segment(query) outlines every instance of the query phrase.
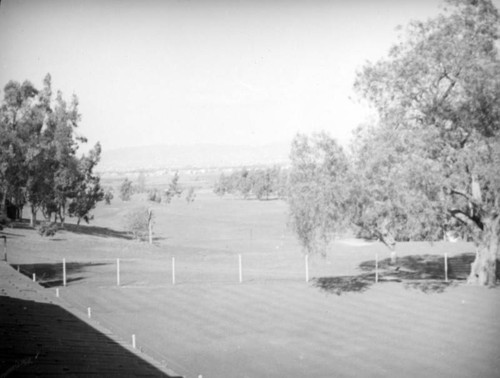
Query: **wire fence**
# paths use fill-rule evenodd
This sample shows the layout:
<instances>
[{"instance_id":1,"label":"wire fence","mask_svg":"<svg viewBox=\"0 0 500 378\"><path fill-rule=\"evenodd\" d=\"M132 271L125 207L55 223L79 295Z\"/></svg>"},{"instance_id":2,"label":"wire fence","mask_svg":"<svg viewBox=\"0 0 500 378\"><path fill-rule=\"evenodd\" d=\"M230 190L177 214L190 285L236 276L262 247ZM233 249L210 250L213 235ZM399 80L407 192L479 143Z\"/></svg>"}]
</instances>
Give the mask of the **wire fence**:
<instances>
[{"instance_id":1,"label":"wire fence","mask_svg":"<svg viewBox=\"0 0 500 378\"><path fill-rule=\"evenodd\" d=\"M17 262L13 255L8 262L21 273L31 277L35 275L35 280L41 285L48 288L79 283L90 285L109 286L156 286L189 284L246 283L268 281L309 281L313 271L326 270L316 267L317 263L308 261L307 257L286 262L278 258L262 258L262 256L244 256L240 254L235 256L186 258L175 256L161 260L151 261L144 259L99 259L85 260L65 258L57 259L36 258L37 262L29 263Z\"/></svg>"},{"instance_id":2,"label":"wire fence","mask_svg":"<svg viewBox=\"0 0 500 378\"><path fill-rule=\"evenodd\" d=\"M407 255L398 257L396 261L384 254L366 250L357 254L342 252L327 257L290 254L285 251L260 253L232 253L225 251L221 253L204 252L184 254L176 254L171 251L153 256L130 258L75 258L75 251L68 252L68 257L59 258L35 255L25 256L18 256L15 250L9 250L6 237L3 244L4 259L20 272L34 279L44 287L66 286L72 284L82 284L102 286L157 286L191 284L252 283L274 281L303 281L308 282L318 277L349 276L372 273L376 282L389 274L404 279L423 279L462 280L467 278L474 257L473 252L450 256L446 253L435 255Z\"/></svg>"}]
</instances>

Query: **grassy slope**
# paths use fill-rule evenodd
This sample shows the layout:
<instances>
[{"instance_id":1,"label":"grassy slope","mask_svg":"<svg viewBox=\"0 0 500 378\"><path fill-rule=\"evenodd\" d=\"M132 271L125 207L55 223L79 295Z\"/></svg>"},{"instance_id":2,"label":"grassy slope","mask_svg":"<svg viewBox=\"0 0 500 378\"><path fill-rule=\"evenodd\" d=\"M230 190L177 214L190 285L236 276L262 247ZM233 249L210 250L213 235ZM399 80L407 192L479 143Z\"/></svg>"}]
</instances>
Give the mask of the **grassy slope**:
<instances>
[{"instance_id":1,"label":"grassy slope","mask_svg":"<svg viewBox=\"0 0 500 378\"><path fill-rule=\"evenodd\" d=\"M286 205L277 201L263 202L216 198L207 193L199 193L195 202L189 205L180 199L167 206L154 205L156 246L150 246L125 239L122 233L122 216L129 207L149 205L138 198L127 204L116 201L110 206L99 206L95 223L76 232L62 231L52 239L42 239L32 231L20 229L6 230L9 237L9 259L13 264L46 263L36 267L38 276L57 286L60 276L60 261L66 257L70 284L60 292L67 303L83 311L90 306L94 317L125 339L135 332L138 345L158 359L165 359L173 369L190 377L291 377L374 376L495 377L500 368L498 340L499 335L500 291L460 285L449 288L442 293L426 294L398 283L380 283L361 293L346 293L336 296L304 282L304 265L299 246L286 227ZM376 252L382 260L389 257L388 251L380 244L364 247L335 243L325 258L315 257L310 260L310 275L315 277L360 274L360 263L373 260ZM435 254L459 255L473 250L471 245L464 243L408 243L397 247L400 256ZM244 282L238 285L237 254L243 254ZM121 288L115 286L115 259L121 257ZM171 285L171 259L176 257L177 285ZM34 268L24 264L26 270Z\"/></svg>"}]
</instances>

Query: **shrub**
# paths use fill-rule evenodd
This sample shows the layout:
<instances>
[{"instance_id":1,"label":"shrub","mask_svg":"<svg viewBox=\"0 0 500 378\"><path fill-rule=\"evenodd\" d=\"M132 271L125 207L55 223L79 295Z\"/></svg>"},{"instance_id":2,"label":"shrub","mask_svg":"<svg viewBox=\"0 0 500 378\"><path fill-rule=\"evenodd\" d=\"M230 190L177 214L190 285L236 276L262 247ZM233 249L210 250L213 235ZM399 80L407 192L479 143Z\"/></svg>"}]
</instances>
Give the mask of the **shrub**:
<instances>
[{"instance_id":1,"label":"shrub","mask_svg":"<svg viewBox=\"0 0 500 378\"><path fill-rule=\"evenodd\" d=\"M196 196L195 189L194 187L190 187L186 196L186 200L188 204L195 201Z\"/></svg>"},{"instance_id":2,"label":"shrub","mask_svg":"<svg viewBox=\"0 0 500 378\"><path fill-rule=\"evenodd\" d=\"M125 178L120 187L120 197L122 200L123 201L129 201L133 192L132 182L126 178Z\"/></svg>"},{"instance_id":3,"label":"shrub","mask_svg":"<svg viewBox=\"0 0 500 378\"><path fill-rule=\"evenodd\" d=\"M152 213L148 208L144 207L140 207L131 210L125 214L125 227L128 233L130 233L134 239L143 240L148 240L150 222L152 222Z\"/></svg>"},{"instance_id":4,"label":"shrub","mask_svg":"<svg viewBox=\"0 0 500 378\"><path fill-rule=\"evenodd\" d=\"M111 200L114 198L113 193L111 188L108 188L104 195L105 204L109 205L111 204Z\"/></svg>"},{"instance_id":5,"label":"shrub","mask_svg":"<svg viewBox=\"0 0 500 378\"><path fill-rule=\"evenodd\" d=\"M170 203L173 198L176 197L180 197L183 191L179 184L179 176L178 172L176 172L171 181L169 185L169 188L165 191L165 195L164 200L166 203Z\"/></svg>"},{"instance_id":6,"label":"shrub","mask_svg":"<svg viewBox=\"0 0 500 378\"><path fill-rule=\"evenodd\" d=\"M157 190L157 189L153 189L148 192L148 200L154 202L161 203L162 200L160 191Z\"/></svg>"},{"instance_id":7,"label":"shrub","mask_svg":"<svg viewBox=\"0 0 500 378\"><path fill-rule=\"evenodd\" d=\"M54 236L58 230L59 229L57 224L53 222L52 223L48 222L43 222L38 229L38 233L42 236Z\"/></svg>"}]
</instances>

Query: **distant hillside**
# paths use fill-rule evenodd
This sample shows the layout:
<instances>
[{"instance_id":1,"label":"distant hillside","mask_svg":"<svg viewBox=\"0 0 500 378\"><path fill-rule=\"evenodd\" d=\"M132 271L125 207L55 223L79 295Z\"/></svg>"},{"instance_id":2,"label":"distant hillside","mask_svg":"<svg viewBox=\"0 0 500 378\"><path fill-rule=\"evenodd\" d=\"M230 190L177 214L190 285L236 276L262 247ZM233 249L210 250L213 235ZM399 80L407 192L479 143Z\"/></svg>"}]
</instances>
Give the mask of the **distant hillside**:
<instances>
[{"instance_id":1,"label":"distant hillside","mask_svg":"<svg viewBox=\"0 0 500 378\"><path fill-rule=\"evenodd\" d=\"M103 149L101 162L97 168L99 172L126 171L145 169L143 170L168 169L230 167L283 164L287 164L290 149L290 145L286 143L275 143L259 146L244 146L205 144L187 146L173 145L159 145L139 147L132 147L110 150Z\"/></svg>"}]
</instances>

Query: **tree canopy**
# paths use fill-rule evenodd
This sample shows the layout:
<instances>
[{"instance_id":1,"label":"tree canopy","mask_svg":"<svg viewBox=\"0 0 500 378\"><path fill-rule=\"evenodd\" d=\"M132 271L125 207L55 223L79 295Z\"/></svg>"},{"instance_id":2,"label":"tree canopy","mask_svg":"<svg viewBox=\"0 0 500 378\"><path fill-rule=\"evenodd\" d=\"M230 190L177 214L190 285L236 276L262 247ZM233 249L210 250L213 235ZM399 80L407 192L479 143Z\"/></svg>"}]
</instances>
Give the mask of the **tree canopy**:
<instances>
[{"instance_id":1,"label":"tree canopy","mask_svg":"<svg viewBox=\"0 0 500 378\"><path fill-rule=\"evenodd\" d=\"M85 143L86 139L76 135L75 130L78 126L81 117L78 111L78 99L74 94L68 104L64 99L61 92L57 92L55 99L52 98L51 77L49 73L43 80L43 88L39 90L27 80L21 84L15 81L9 81L4 88L4 98L0 108L0 187L2 195L0 207L8 201L21 207L28 202L31 208L31 223L35 226L37 212L41 210L46 219L57 218L64 224L66 214L89 221L91 211L103 196L99 177L92 173L100 158L101 150L99 143L86 155L77 156L79 143Z\"/></svg>"},{"instance_id":2,"label":"tree canopy","mask_svg":"<svg viewBox=\"0 0 500 378\"><path fill-rule=\"evenodd\" d=\"M398 43L392 47L387 57L374 63L368 63L359 71L354 85L360 96L374 108L378 116L377 122L358 128L349 156L349 168L345 170L343 163L336 162L343 176L328 174L329 180L314 180L322 194L338 190L333 198L313 196L320 210L317 230L323 228L325 212L346 215L351 223L390 244L392 236L398 240L439 240L449 230L457 230L472 238L478 246L476 260L471 269L470 282L491 285L496 281L496 258L499 252L500 216L500 65L497 52L499 17L498 11L489 0L453 0L446 2L444 13L425 22L414 21L404 30ZM344 227L345 220L328 223L329 231ZM292 159L294 175L307 170ZM342 183L346 188L329 189L334 183ZM341 203L335 204L336 197L343 198ZM297 149L292 148L292 156L297 155ZM295 208L292 201L292 215Z\"/></svg>"}]
</instances>

